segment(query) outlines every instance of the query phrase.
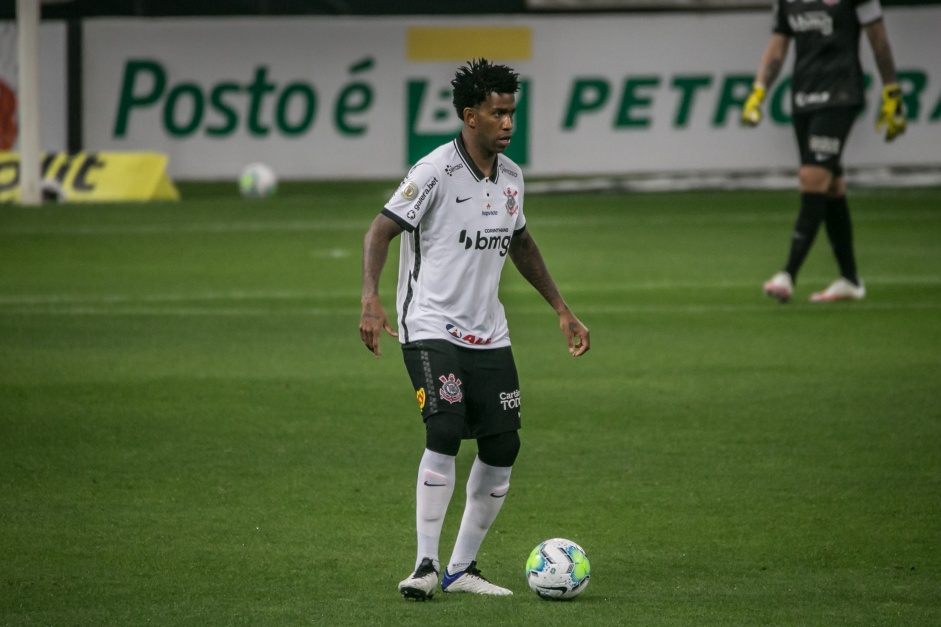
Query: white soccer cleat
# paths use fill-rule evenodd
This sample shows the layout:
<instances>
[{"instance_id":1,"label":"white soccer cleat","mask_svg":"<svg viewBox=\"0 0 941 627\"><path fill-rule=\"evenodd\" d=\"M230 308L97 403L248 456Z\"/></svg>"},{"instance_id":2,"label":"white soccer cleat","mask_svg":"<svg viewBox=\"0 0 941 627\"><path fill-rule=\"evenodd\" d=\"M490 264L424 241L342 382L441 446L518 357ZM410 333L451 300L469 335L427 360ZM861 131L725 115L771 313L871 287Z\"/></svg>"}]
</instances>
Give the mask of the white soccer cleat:
<instances>
[{"instance_id":1,"label":"white soccer cleat","mask_svg":"<svg viewBox=\"0 0 941 627\"><path fill-rule=\"evenodd\" d=\"M793 291L793 282L790 274L784 270L774 275L771 279L764 283L763 289L766 295L776 299L781 303L788 303L792 297Z\"/></svg>"},{"instance_id":2,"label":"white soccer cleat","mask_svg":"<svg viewBox=\"0 0 941 627\"><path fill-rule=\"evenodd\" d=\"M434 566L433 561L429 558L423 558L419 566L411 576L400 582L398 588L404 599L420 601L424 601L432 598L437 587L438 581L438 573Z\"/></svg>"},{"instance_id":3,"label":"white soccer cleat","mask_svg":"<svg viewBox=\"0 0 941 627\"><path fill-rule=\"evenodd\" d=\"M832 302L841 301L860 300L864 298L866 293L862 280L858 286L854 284L846 278L842 277L832 283L827 289L822 292L813 293L810 297L810 302Z\"/></svg>"},{"instance_id":4,"label":"white soccer cleat","mask_svg":"<svg viewBox=\"0 0 941 627\"><path fill-rule=\"evenodd\" d=\"M449 574L446 568L442 580L442 591L448 593L461 592L484 595L501 596L508 596L513 594L511 590L495 585L484 578L476 567L476 561L472 561L468 567L463 571L454 575Z\"/></svg>"}]
</instances>

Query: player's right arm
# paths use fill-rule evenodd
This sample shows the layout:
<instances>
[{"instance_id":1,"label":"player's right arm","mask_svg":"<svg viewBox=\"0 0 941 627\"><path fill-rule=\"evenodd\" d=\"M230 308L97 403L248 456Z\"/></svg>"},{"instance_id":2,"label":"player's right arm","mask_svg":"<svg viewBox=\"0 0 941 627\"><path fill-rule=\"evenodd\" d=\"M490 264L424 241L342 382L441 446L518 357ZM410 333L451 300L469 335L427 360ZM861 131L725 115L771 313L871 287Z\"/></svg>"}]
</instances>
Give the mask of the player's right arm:
<instances>
[{"instance_id":1,"label":"player's right arm","mask_svg":"<svg viewBox=\"0 0 941 627\"><path fill-rule=\"evenodd\" d=\"M743 107L742 114L742 121L751 126L756 126L762 119L761 106L765 96L767 88L775 82L782 68L789 46L790 38L782 33L773 33L760 61L751 92Z\"/></svg>"},{"instance_id":2,"label":"player's right arm","mask_svg":"<svg viewBox=\"0 0 941 627\"><path fill-rule=\"evenodd\" d=\"M380 339L383 328L392 336L398 336L390 322L381 303L378 290L381 273L387 259L390 242L403 231L401 226L383 214L379 214L372 223L364 238L362 277L362 312L359 326L361 338L365 345L377 358L381 355L380 346Z\"/></svg>"}]
</instances>

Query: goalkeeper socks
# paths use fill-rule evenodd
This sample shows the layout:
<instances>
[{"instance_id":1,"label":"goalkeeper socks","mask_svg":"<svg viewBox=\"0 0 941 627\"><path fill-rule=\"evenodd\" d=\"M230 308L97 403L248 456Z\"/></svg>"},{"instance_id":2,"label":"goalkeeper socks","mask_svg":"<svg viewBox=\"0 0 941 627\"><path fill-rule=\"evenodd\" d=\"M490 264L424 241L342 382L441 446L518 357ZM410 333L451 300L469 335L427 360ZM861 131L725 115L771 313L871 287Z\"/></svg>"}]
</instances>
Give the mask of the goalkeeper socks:
<instances>
[{"instance_id":1,"label":"goalkeeper socks","mask_svg":"<svg viewBox=\"0 0 941 627\"><path fill-rule=\"evenodd\" d=\"M812 193L801 193L801 208L793 231L789 255L785 269L796 283L797 274L813 244L821 223L824 219L828 200L824 194Z\"/></svg>"},{"instance_id":2,"label":"goalkeeper socks","mask_svg":"<svg viewBox=\"0 0 941 627\"><path fill-rule=\"evenodd\" d=\"M467 498L463 518L448 567L448 572L454 574L465 570L471 562L475 560L480 547L486 535L502 506L509 488L509 480L512 468L490 466L475 458L467 484Z\"/></svg>"},{"instance_id":3,"label":"goalkeeper socks","mask_svg":"<svg viewBox=\"0 0 941 627\"><path fill-rule=\"evenodd\" d=\"M419 468L416 495L417 550L416 569L423 558L429 558L433 560L436 569L440 572L439 552L439 541L446 511L454 490L455 478L455 457L441 454L425 449Z\"/></svg>"},{"instance_id":4,"label":"goalkeeper socks","mask_svg":"<svg viewBox=\"0 0 941 627\"><path fill-rule=\"evenodd\" d=\"M831 246L839 266L841 276L858 286L859 284L853 246L852 225L847 201L845 195L835 198L829 198L825 216L825 226Z\"/></svg>"}]
</instances>

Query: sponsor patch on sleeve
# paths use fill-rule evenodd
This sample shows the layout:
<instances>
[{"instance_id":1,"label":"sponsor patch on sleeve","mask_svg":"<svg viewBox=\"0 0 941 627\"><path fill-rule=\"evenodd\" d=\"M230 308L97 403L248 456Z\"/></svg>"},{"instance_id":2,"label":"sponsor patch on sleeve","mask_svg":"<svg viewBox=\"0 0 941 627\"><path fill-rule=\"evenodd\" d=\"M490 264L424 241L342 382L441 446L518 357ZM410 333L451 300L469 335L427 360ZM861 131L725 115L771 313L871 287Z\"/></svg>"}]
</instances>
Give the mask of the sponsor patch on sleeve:
<instances>
[{"instance_id":1,"label":"sponsor patch on sleeve","mask_svg":"<svg viewBox=\"0 0 941 627\"><path fill-rule=\"evenodd\" d=\"M417 184L412 180L406 179L400 188L399 193L401 197L408 201L414 200L418 196L419 188Z\"/></svg>"}]
</instances>

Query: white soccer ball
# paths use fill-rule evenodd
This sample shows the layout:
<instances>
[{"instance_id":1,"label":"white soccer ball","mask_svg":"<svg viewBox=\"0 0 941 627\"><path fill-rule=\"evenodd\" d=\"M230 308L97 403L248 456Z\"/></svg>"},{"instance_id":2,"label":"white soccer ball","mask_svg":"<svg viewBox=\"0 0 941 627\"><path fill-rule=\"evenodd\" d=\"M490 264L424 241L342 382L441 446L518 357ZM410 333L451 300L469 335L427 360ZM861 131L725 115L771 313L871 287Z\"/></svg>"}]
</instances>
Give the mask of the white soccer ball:
<instances>
[{"instance_id":1,"label":"white soccer ball","mask_svg":"<svg viewBox=\"0 0 941 627\"><path fill-rule=\"evenodd\" d=\"M276 175L272 169L264 163L257 162L250 164L243 169L238 182L241 195L246 198L267 198L272 196L276 193L278 184Z\"/></svg>"},{"instance_id":2,"label":"white soccer ball","mask_svg":"<svg viewBox=\"0 0 941 627\"><path fill-rule=\"evenodd\" d=\"M575 597L582 593L587 586L590 578L590 563L584 549L576 543L566 539L554 538L540 543L531 553L526 564L526 580L531 589L543 599L567 600Z\"/></svg>"},{"instance_id":3,"label":"white soccer ball","mask_svg":"<svg viewBox=\"0 0 941 627\"><path fill-rule=\"evenodd\" d=\"M43 179L41 182L41 197L43 202L54 202L63 203L68 200L66 191L58 180L52 179Z\"/></svg>"}]
</instances>

